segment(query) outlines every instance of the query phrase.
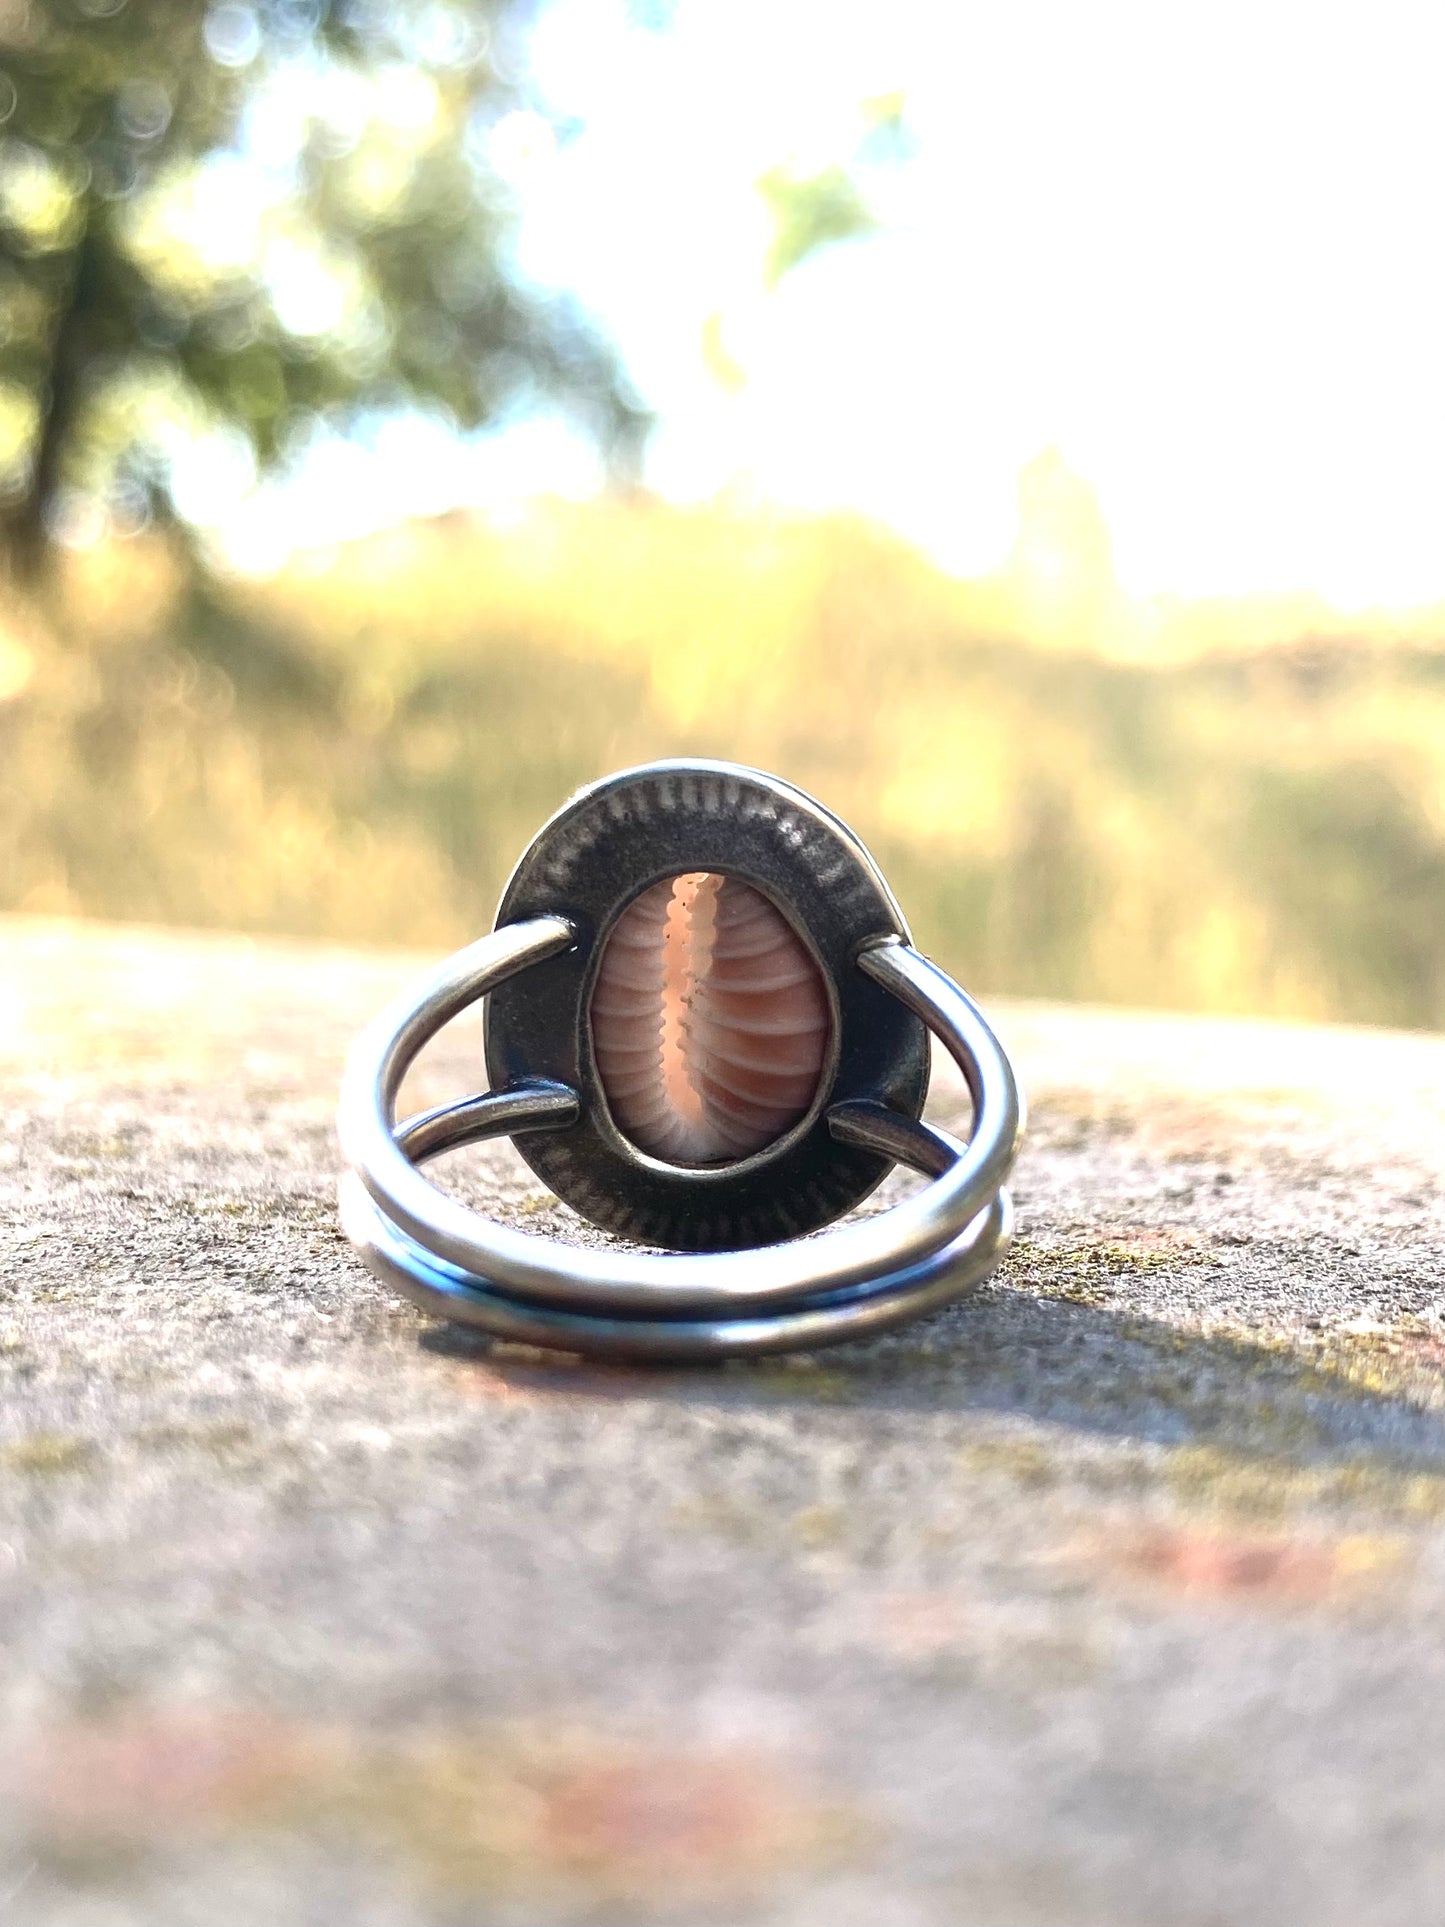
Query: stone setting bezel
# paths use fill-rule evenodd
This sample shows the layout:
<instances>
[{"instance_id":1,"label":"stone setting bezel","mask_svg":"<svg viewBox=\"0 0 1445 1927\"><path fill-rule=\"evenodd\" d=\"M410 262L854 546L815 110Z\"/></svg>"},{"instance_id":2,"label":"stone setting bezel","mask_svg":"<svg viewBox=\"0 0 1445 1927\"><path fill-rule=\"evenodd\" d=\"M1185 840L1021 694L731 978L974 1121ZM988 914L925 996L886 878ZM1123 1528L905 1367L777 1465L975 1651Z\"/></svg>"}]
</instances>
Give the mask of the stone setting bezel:
<instances>
[{"instance_id":1,"label":"stone setting bezel","mask_svg":"<svg viewBox=\"0 0 1445 1927\"><path fill-rule=\"evenodd\" d=\"M838 819L802 791L761 772L735 765L676 761L624 771L581 792L545 825L522 858L503 895L497 925L545 915L565 916L577 934L573 948L496 987L488 1003L485 1026L487 1067L494 1090L542 1078L572 1085L582 1101L575 1126L519 1138L516 1148L535 1173L582 1216L611 1232L673 1250L734 1249L780 1241L822 1227L867 1197L890 1168L889 1160L832 1137L826 1113L836 1103L871 1099L911 1119L920 1116L929 1074L925 1025L856 967L859 950L885 939L909 940L903 915L867 850ZM593 1056L588 1008L605 942L621 913L645 890L666 878L699 870L734 876L758 889L783 914L818 965L831 1010L829 1057L808 1113L783 1136L742 1160L706 1166L671 1165L644 1154L622 1135L610 1115Z\"/></svg>"}]
</instances>

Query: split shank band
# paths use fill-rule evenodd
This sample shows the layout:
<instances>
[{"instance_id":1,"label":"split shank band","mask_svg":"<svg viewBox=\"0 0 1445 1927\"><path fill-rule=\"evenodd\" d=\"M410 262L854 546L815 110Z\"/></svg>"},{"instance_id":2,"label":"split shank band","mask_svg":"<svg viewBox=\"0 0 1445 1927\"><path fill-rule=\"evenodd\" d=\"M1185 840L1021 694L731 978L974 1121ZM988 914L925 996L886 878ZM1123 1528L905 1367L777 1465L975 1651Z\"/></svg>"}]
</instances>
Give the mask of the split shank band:
<instances>
[{"instance_id":1,"label":"split shank band","mask_svg":"<svg viewBox=\"0 0 1445 1927\"><path fill-rule=\"evenodd\" d=\"M938 1307L978 1282L995 1266L1012 1233L1012 1207L1005 1186L1021 1127L1020 1096L1006 1055L974 1004L946 974L899 939L885 939L862 951L857 965L922 1019L956 1060L971 1092L974 1116L968 1144L874 1103L838 1103L826 1114L832 1136L903 1163L934 1182L883 1213L809 1237L738 1252L669 1253L583 1248L513 1230L475 1212L433 1186L417 1167L444 1152L487 1138L564 1127L578 1118L579 1095L565 1085L537 1081L463 1100L395 1123L395 1106L404 1075L422 1048L446 1024L504 980L571 946L574 932L562 917L545 916L505 925L452 957L437 973L387 1010L357 1039L340 1096L339 1133L349 1170L341 1184L344 1230L372 1272L429 1311L514 1341L619 1358L705 1359L816 1346L878 1332Z\"/></svg>"}]
</instances>

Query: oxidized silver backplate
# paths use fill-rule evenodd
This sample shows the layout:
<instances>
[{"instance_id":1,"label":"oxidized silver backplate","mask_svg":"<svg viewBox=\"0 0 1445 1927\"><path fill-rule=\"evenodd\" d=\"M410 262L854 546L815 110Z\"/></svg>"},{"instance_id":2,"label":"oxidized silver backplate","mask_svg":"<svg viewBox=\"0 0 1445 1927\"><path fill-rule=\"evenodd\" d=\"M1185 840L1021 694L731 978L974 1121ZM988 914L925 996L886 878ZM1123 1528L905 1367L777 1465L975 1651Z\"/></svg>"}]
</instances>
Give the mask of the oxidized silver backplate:
<instances>
[{"instance_id":1,"label":"oxidized silver backplate","mask_svg":"<svg viewBox=\"0 0 1445 1927\"><path fill-rule=\"evenodd\" d=\"M486 1059L493 1089L542 1079L573 1087L582 1101L576 1125L519 1137L517 1149L540 1178L589 1221L635 1240L673 1250L727 1250L777 1242L823 1227L866 1197L891 1168L890 1161L831 1136L827 1113L837 1103L872 1100L916 1120L928 1086L929 1042L924 1024L856 966L860 949L883 938L909 939L902 913L867 851L837 818L794 787L750 768L680 760L624 771L582 792L544 827L521 860L503 896L497 925L548 915L565 917L577 933L574 947L495 987L486 1010ZM671 1164L642 1152L618 1129L593 1052L592 993L608 939L624 911L652 885L696 871L740 879L761 893L785 919L819 968L831 1011L828 1051L811 1107L784 1135L748 1157L704 1166Z\"/></svg>"}]
</instances>

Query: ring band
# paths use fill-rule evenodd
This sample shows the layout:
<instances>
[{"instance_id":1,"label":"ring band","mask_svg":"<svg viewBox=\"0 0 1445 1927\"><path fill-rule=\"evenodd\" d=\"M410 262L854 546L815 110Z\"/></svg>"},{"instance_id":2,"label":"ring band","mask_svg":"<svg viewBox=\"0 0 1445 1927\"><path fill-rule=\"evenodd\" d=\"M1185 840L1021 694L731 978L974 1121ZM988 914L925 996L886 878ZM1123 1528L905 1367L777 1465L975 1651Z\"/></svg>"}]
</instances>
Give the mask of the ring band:
<instances>
[{"instance_id":1,"label":"ring band","mask_svg":"<svg viewBox=\"0 0 1445 1927\"><path fill-rule=\"evenodd\" d=\"M1008 1245L1013 1215L1005 1186L1021 1129L1021 1100L1006 1053L967 994L895 931L879 932L855 951L851 970L925 1025L946 1046L968 1084L975 1116L966 1145L864 1090L852 1095L842 1061L804 1138L837 1157L864 1157L871 1171L899 1162L932 1179L924 1189L882 1212L820 1233L738 1249L631 1250L584 1248L514 1230L471 1209L431 1185L418 1166L448 1150L501 1135L518 1135L529 1158L552 1135L578 1132L589 1109L589 1077L512 1076L498 1089L395 1123L395 1105L403 1077L422 1047L464 1009L509 985L519 994L555 962L591 950L593 980L606 933L561 913L506 920L389 1008L357 1039L343 1084L338 1123L348 1171L340 1189L343 1227L369 1269L427 1310L512 1340L619 1358L701 1359L817 1346L884 1330L947 1302L985 1277ZM695 1198L701 1211L743 1164L708 1170L673 1171L623 1145L628 1165ZM721 783L741 777L786 788L725 765L660 767ZM658 766L611 780L612 788L643 776L661 781ZM754 1193L767 1182L766 1151L753 1184ZM725 854L714 842L701 855L715 864ZM854 991L841 970L835 973L844 998ZM741 875L758 878L756 857Z\"/></svg>"}]
</instances>

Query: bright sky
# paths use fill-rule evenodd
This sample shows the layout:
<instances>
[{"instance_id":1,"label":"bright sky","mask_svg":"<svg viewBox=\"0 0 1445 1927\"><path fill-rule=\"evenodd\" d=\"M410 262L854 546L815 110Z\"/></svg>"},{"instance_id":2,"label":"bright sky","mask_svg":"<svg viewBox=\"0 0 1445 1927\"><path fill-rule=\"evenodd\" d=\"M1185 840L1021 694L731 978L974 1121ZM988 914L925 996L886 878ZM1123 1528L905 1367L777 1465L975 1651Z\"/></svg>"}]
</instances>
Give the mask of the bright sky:
<instances>
[{"instance_id":1,"label":"bright sky","mask_svg":"<svg viewBox=\"0 0 1445 1927\"><path fill-rule=\"evenodd\" d=\"M612 333L658 423L647 480L666 496L696 501L728 488L801 509L856 508L890 523L959 573L982 573L1004 558L1013 536L1017 471L1051 444L1098 488L1126 589L1194 594L1310 590L1346 608L1445 599L1445 7L1440 0L1210 0L1209 6L1116 0L681 0L669 29L653 32L624 0L551 0L535 38L535 76L551 111L581 126L561 144L530 114L503 122L492 148L522 197L521 265L535 278L575 290ZM860 176L884 224L880 236L821 253L767 293L761 273L770 230L756 178L779 161L808 168L851 157L865 126L861 103L896 89L904 92L914 157ZM593 485L594 469L559 427L536 424L474 452L414 423L392 426L371 477L414 478L420 509L552 488L575 494ZM718 315L724 349L748 379L732 394L708 370L703 335ZM366 468L338 454L336 488L361 487Z\"/></svg>"}]
</instances>

